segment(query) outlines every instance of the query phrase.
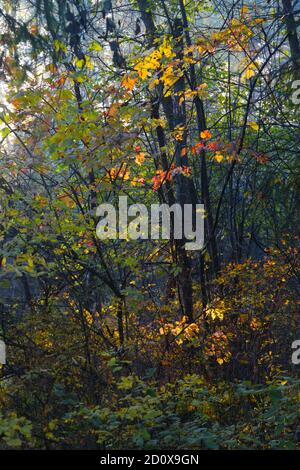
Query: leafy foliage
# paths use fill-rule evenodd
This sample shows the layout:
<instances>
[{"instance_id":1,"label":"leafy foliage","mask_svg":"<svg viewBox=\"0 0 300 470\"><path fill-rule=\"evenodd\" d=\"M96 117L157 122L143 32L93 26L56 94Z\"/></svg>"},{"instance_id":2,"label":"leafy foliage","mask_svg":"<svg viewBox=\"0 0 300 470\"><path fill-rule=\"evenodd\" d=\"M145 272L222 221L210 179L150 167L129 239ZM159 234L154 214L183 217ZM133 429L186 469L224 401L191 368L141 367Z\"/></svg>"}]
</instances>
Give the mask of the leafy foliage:
<instances>
[{"instance_id":1,"label":"leafy foliage","mask_svg":"<svg viewBox=\"0 0 300 470\"><path fill-rule=\"evenodd\" d=\"M299 332L299 238L297 234L299 187L299 108L295 102L293 83L299 78L299 47L296 12L286 11L286 2L227 2L223 3L174 0L155 2L150 0L94 2L49 0L32 2L0 1L1 46L0 59L1 76L0 243L0 335L6 343L8 362L0 369L0 448L191 449L299 449L299 371L291 362L291 345ZM108 202L117 206L120 195L149 207L152 203L205 204L205 245L200 251L187 252L181 240L98 240L96 206Z\"/></svg>"}]
</instances>

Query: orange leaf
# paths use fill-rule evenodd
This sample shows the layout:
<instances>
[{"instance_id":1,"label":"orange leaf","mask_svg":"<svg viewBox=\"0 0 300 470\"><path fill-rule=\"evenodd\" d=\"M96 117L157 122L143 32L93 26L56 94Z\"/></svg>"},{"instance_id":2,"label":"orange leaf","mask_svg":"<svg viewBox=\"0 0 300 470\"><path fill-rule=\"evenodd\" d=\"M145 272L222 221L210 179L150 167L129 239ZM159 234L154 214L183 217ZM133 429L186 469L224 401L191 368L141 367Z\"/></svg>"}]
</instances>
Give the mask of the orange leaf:
<instances>
[{"instance_id":1,"label":"orange leaf","mask_svg":"<svg viewBox=\"0 0 300 470\"><path fill-rule=\"evenodd\" d=\"M145 157L145 153L143 152L141 152L137 154L136 157L135 161L138 165L142 165L140 164L144 163Z\"/></svg>"},{"instance_id":2,"label":"orange leaf","mask_svg":"<svg viewBox=\"0 0 300 470\"><path fill-rule=\"evenodd\" d=\"M203 139L209 139L213 136L212 135L209 130L205 130L200 133L200 137Z\"/></svg>"},{"instance_id":3,"label":"orange leaf","mask_svg":"<svg viewBox=\"0 0 300 470\"><path fill-rule=\"evenodd\" d=\"M110 117L114 117L116 114L118 110L119 105L117 103L113 103L110 107L107 114Z\"/></svg>"},{"instance_id":4,"label":"orange leaf","mask_svg":"<svg viewBox=\"0 0 300 470\"><path fill-rule=\"evenodd\" d=\"M130 91L133 91L136 81L137 80L129 76L125 76L122 81L122 86L126 88Z\"/></svg>"}]
</instances>

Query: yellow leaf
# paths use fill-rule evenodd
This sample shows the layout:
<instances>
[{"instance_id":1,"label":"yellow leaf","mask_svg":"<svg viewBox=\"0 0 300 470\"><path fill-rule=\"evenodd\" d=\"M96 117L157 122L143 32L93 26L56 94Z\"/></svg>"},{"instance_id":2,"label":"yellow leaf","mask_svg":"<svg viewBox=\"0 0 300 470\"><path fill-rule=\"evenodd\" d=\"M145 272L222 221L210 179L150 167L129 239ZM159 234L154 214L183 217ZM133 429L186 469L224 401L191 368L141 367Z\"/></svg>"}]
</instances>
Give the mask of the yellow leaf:
<instances>
[{"instance_id":1,"label":"yellow leaf","mask_svg":"<svg viewBox=\"0 0 300 470\"><path fill-rule=\"evenodd\" d=\"M46 71L47 69L50 73L55 74L57 72L57 68L55 64L51 63L46 66Z\"/></svg>"},{"instance_id":2,"label":"yellow leaf","mask_svg":"<svg viewBox=\"0 0 300 470\"><path fill-rule=\"evenodd\" d=\"M75 61L75 65L79 68L82 69L85 64L85 60L83 59L76 59Z\"/></svg>"},{"instance_id":3,"label":"yellow leaf","mask_svg":"<svg viewBox=\"0 0 300 470\"><path fill-rule=\"evenodd\" d=\"M124 165L119 169L118 174L118 176L124 180L125 181L129 179L130 175L130 171L128 169L127 171L126 165Z\"/></svg>"},{"instance_id":4,"label":"yellow leaf","mask_svg":"<svg viewBox=\"0 0 300 470\"><path fill-rule=\"evenodd\" d=\"M255 73L256 68L254 64L251 64L247 66L242 75L242 79L245 80L245 79L248 80L255 75L256 71Z\"/></svg>"},{"instance_id":5,"label":"yellow leaf","mask_svg":"<svg viewBox=\"0 0 300 470\"><path fill-rule=\"evenodd\" d=\"M205 130L200 133L200 137L203 139L209 139L213 136L212 135L209 130Z\"/></svg>"},{"instance_id":6,"label":"yellow leaf","mask_svg":"<svg viewBox=\"0 0 300 470\"><path fill-rule=\"evenodd\" d=\"M145 157L145 153L143 152L141 152L137 154L136 157L135 161L138 165L142 165L143 162L144 164Z\"/></svg>"},{"instance_id":7,"label":"yellow leaf","mask_svg":"<svg viewBox=\"0 0 300 470\"><path fill-rule=\"evenodd\" d=\"M53 43L54 45L55 51L58 52L61 50L65 53L67 52L67 48L66 45L65 45L61 42L59 40L55 39Z\"/></svg>"},{"instance_id":8,"label":"yellow leaf","mask_svg":"<svg viewBox=\"0 0 300 470\"><path fill-rule=\"evenodd\" d=\"M89 56L85 56L85 64L88 69L92 70L94 66L93 65L91 58Z\"/></svg>"},{"instance_id":9,"label":"yellow leaf","mask_svg":"<svg viewBox=\"0 0 300 470\"><path fill-rule=\"evenodd\" d=\"M143 62L139 63L140 64L135 65L134 70L136 70L139 76L142 80L146 79L148 76L148 68L144 67Z\"/></svg>"},{"instance_id":10,"label":"yellow leaf","mask_svg":"<svg viewBox=\"0 0 300 470\"><path fill-rule=\"evenodd\" d=\"M160 46L159 51L163 54L168 58L172 58L176 56L175 55L172 50L171 44L168 41L166 37L165 37L163 41L163 44Z\"/></svg>"},{"instance_id":11,"label":"yellow leaf","mask_svg":"<svg viewBox=\"0 0 300 470\"><path fill-rule=\"evenodd\" d=\"M185 127L181 126L177 126L174 130L174 136L177 141L181 141L183 140L183 136L185 129Z\"/></svg>"},{"instance_id":12,"label":"yellow leaf","mask_svg":"<svg viewBox=\"0 0 300 470\"><path fill-rule=\"evenodd\" d=\"M224 156L220 154L216 154L214 157L214 158L219 164L224 158Z\"/></svg>"},{"instance_id":13,"label":"yellow leaf","mask_svg":"<svg viewBox=\"0 0 300 470\"><path fill-rule=\"evenodd\" d=\"M241 16L245 16L249 11L249 7L245 6L244 5L241 9Z\"/></svg>"},{"instance_id":14,"label":"yellow leaf","mask_svg":"<svg viewBox=\"0 0 300 470\"><path fill-rule=\"evenodd\" d=\"M259 126L256 122L250 121L248 124L250 128L256 131L260 130L259 129Z\"/></svg>"},{"instance_id":15,"label":"yellow leaf","mask_svg":"<svg viewBox=\"0 0 300 470\"><path fill-rule=\"evenodd\" d=\"M93 41L89 47L89 51L92 52L94 51L99 52L103 50L103 48L97 41Z\"/></svg>"}]
</instances>

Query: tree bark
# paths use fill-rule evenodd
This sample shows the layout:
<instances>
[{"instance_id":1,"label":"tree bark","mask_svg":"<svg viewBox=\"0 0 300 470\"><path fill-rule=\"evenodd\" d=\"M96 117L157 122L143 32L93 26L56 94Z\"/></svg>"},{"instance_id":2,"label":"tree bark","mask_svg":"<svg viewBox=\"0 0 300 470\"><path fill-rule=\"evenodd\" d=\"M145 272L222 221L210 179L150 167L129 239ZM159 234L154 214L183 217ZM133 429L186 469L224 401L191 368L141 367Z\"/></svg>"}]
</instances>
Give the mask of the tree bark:
<instances>
[{"instance_id":1,"label":"tree bark","mask_svg":"<svg viewBox=\"0 0 300 470\"><path fill-rule=\"evenodd\" d=\"M300 43L299 38L297 32L297 26L293 12L293 8L291 0L282 0L283 9L284 15L284 19L287 30L289 45L290 46L291 58L293 63L293 67L295 71L296 78L300 79Z\"/></svg>"}]
</instances>

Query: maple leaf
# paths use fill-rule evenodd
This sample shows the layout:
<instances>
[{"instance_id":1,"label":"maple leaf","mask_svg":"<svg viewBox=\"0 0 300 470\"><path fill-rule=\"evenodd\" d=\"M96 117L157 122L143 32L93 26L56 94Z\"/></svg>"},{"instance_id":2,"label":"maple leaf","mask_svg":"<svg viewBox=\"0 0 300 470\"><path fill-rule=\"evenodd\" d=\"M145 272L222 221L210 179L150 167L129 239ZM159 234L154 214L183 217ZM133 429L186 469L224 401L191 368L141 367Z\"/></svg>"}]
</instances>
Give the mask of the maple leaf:
<instances>
[{"instance_id":1,"label":"maple leaf","mask_svg":"<svg viewBox=\"0 0 300 470\"><path fill-rule=\"evenodd\" d=\"M143 162L144 164L145 157L145 153L143 152L139 152L141 153L137 153L135 160L135 161L138 165L142 165Z\"/></svg>"},{"instance_id":2,"label":"maple leaf","mask_svg":"<svg viewBox=\"0 0 300 470\"><path fill-rule=\"evenodd\" d=\"M209 130L205 130L200 133L200 137L203 139L209 139L213 136L212 135Z\"/></svg>"},{"instance_id":3,"label":"maple leaf","mask_svg":"<svg viewBox=\"0 0 300 470\"><path fill-rule=\"evenodd\" d=\"M224 158L225 157L221 154L216 154L214 157L214 158L218 163L222 162L222 161Z\"/></svg>"},{"instance_id":4,"label":"maple leaf","mask_svg":"<svg viewBox=\"0 0 300 470\"><path fill-rule=\"evenodd\" d=\"M208 150L213 150L213 151L217 150L219 143L220 142L215 141L214 142L208 143L206 147L207 147Z\"/></svg>"},{"instance_id":5,"label":"maple leaf","mask_svg":"<svg viewBox=\"0 0 300 470\"><path fill-rule=\"evenodd\" d=\"M199 142L197 143L193 146L191 150L193 155L195 155L199 153L200 153L201 150L205 148L205 144L203 142Z\"/></svg>"},{"instance_id":6,"label":"maple leaf","mask_svg":"<svg viewBox=\"0 0 300 470\"><path fill-rule=\"evenodd\" d=\"M136 80L136 79L129 76L125 76L122 81L121 85L125 88L132 92L135 86Z\"/></svg>"}]
</instances>

